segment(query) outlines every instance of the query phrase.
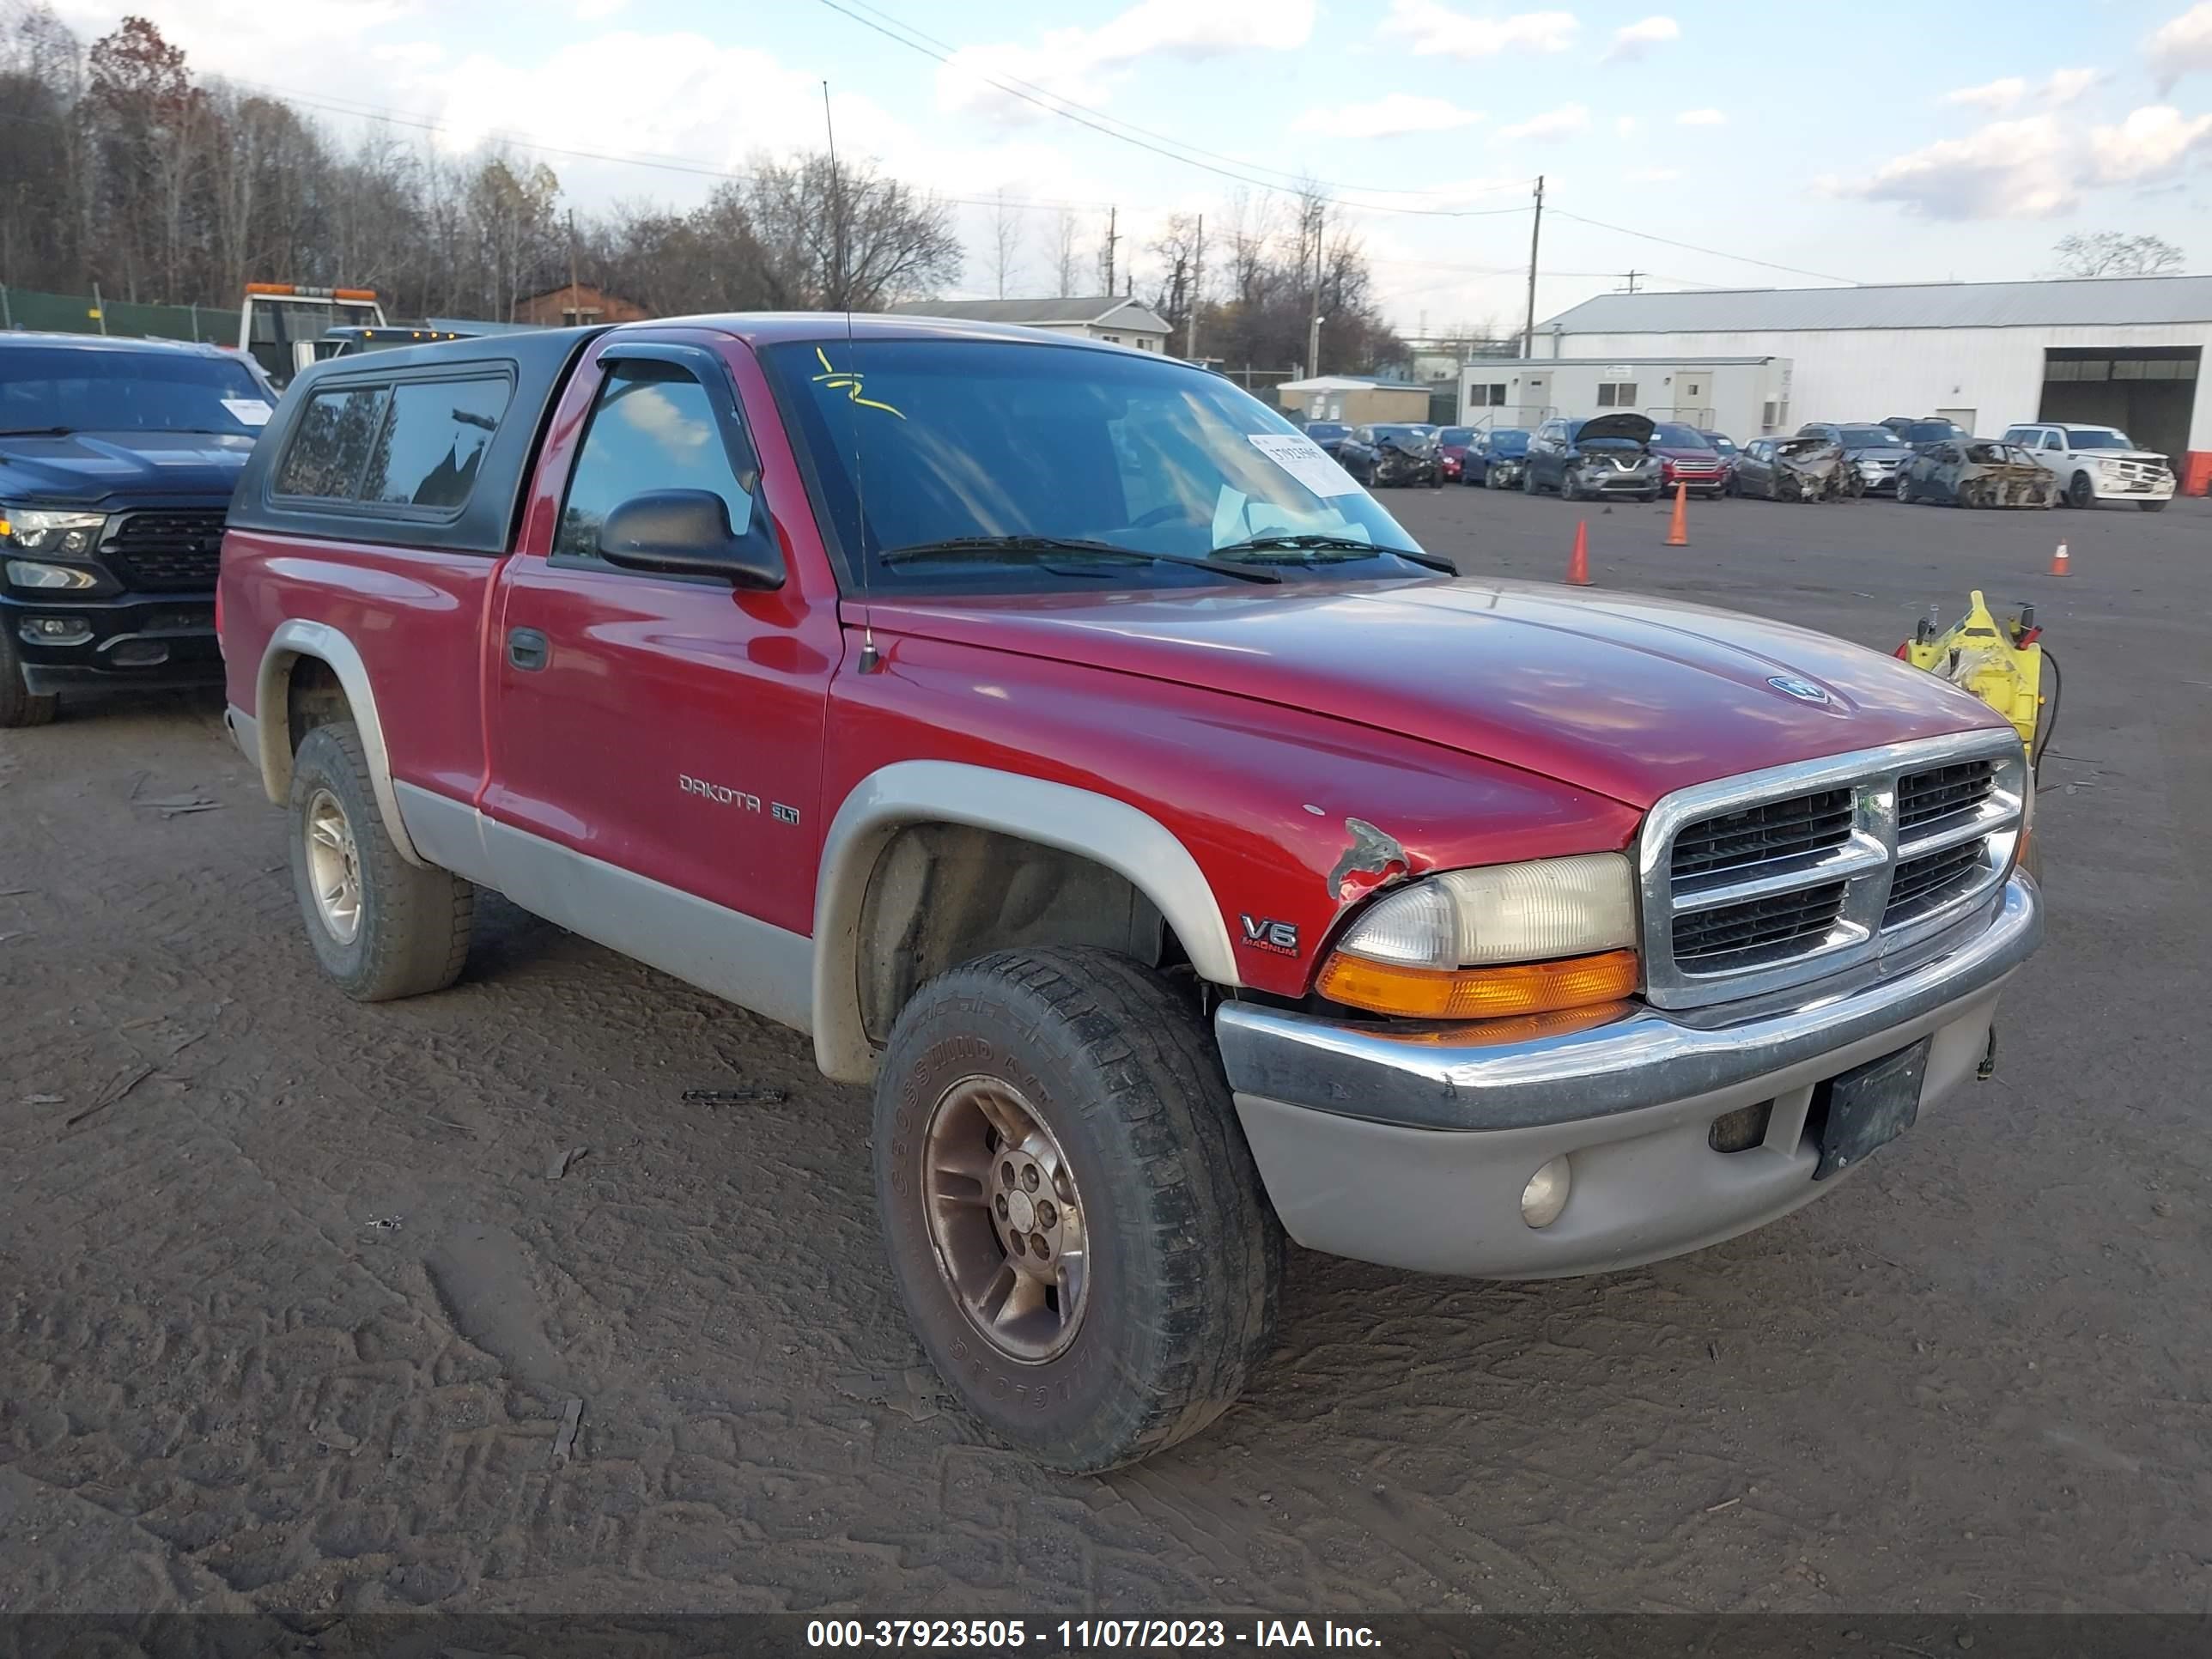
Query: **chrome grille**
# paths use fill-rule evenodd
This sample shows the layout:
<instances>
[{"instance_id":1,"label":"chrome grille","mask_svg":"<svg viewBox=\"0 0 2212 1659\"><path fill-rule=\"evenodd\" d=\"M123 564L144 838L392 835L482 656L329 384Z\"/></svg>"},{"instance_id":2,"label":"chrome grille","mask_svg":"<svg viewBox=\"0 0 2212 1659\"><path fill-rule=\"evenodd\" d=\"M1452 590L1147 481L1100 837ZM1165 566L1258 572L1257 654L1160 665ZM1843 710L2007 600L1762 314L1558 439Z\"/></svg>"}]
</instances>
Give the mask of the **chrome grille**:
<instances>
[{"instance_id":1,"label":"chrome grille","mask_svg":"<svg viewBox=\"0 0 2212 1659\"><path fill-rule=\"evenodd\" d=\"M1842 844L1849 836L1854 805L1849 789L1838 789L1790 799L1765 803L1692 825L1675 836L1672 860L1673 877L1677 884L1785 859L1817 854Z\"/></svg>"},{"instance_id":2,"label":"chrome grille","mask_svg":"<svg viewBox=\"0 0 2212 1659\"><path fill-rule=\"evenodd\" d=\"M1906 775L1899 779L1898 806L1899 829L1902 836L1961 811L1976 809L1988 796L1994 785L1995 763L1984 759L1961 763Z\"/></svg>"},{"instance_id":3,"label":"chrome grille","mask_svg":"<svg viewBox=\"0 0 2212 1659\"><path fill-rule=\"evenodd\" d=\"M1647 818L1638 850L1644 913L1645 995L1659 1007L1692 1007L1759 994L1834 973L1947 927L1994 893L2010 866L2026 799L2026 757L2015 735L2002 730L1896 744L1760 772L1680 791L1659 801Z\"/></svg>"}]
</instances>

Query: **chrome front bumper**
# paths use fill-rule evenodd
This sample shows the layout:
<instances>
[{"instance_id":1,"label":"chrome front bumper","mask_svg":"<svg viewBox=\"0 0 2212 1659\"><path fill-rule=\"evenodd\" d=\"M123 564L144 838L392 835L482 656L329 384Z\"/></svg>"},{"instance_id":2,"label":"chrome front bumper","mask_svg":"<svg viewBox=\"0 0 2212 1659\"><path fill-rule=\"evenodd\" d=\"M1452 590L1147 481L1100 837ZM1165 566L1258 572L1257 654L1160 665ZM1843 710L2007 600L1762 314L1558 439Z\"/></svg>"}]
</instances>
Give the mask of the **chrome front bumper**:
<instances>
[{"instance_id":1,"label":"chrome front bumper","mask_svg":"<svg viewBox=\"0 0 2212 1659\"><path fill-rule=\"evenodd\" d=\"M1787 1213L1833 1183L1813 1182L1819 1150L1806 1130L1818 1085L1844 1072L1933 1036L1920 1105L1929 1107L1972 1073L1984 1054L2001 984L2035 948L2042 934L2041 902L2032 880L2015 872L1996 901L1960 927L1891 958L1750 1003L1668 1013L1645 1006L1594 1029L1485 1044L1480 1028L1376 1026L1227 1003L1216 1014L1216 1034L1237 1105L1270 1197L1291 1236L1310 1248L1407 1268L1492 1277L1550 1277L1625 1267L1714 1243ZM1522 1221L1519 1199L1530 1175L1556 1156L1571 1163L1571 1194L1559 1219L1539 1231ZM1771 1102L1764 1141L1748 1151L1719 1153L1708 1141L1715 1118Z\"/></svg>"}]
</instances>

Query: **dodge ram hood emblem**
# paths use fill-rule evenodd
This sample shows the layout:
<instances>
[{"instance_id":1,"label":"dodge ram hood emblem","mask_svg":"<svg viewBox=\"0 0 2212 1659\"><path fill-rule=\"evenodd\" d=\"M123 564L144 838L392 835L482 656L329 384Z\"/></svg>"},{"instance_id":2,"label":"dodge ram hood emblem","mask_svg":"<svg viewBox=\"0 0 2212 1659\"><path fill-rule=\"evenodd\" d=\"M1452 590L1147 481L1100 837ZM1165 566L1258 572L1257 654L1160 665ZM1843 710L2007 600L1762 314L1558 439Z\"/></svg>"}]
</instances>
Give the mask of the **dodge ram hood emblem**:
<instances>
[{"instance_id":1,"label":"dodge ram hood emblem","mask_svg":"<svg viewBox=\"0 0 2212 1659\"><path fill-rule=\"evenodd\" d=\"M1790 676L1775 676L1768 678L1767 684L1793 698L1808 702L1827 704L1832 701L1827 692L1820 686L1806 679Z\"/></svg>"}]
</instances>

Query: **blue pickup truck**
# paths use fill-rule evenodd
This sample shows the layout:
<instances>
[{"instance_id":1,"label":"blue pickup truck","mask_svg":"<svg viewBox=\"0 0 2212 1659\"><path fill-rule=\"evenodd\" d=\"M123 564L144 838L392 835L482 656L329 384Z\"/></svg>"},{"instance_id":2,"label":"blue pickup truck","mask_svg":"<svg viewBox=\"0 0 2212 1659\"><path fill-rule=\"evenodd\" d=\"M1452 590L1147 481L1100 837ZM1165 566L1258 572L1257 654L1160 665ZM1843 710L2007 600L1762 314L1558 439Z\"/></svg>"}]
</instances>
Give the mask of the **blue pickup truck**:
<instances>
[{"instance_id":1,"label":"blue pickup truck","mask_svg":"<svg viewBox=\"0 0 2212 1659\"><path fill-rule=\"evenodd\" d=\"M222 530L233 488L276 401L274 392L246 358L212 346L101 337L0 333L0 727L41 725L53 717L59 692L130 687L155 688L219 682L222 669L214 628L214 597Z\"/></svg>"}]
</instances>

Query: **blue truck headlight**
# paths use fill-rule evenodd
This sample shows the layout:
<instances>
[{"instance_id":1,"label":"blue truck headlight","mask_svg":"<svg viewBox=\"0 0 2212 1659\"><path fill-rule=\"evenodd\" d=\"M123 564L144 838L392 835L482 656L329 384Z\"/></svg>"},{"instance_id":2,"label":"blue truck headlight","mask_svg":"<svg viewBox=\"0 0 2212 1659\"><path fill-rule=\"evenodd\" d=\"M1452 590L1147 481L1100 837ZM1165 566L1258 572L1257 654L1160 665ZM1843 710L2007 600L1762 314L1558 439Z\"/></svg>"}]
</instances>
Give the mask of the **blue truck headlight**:
<instances>
[{"instance_id":1,"label":"blue truck headlight","mask_svg":"<svg viewBox=\"0 0 2212 1659\"><path fill-rule=\"evenodd\" d=\"M98 576L91 570L27 560L9 559L4 563L8 584L19 588L45 592L89 590L98 586Z\"/></svg>"}]
</instances>

